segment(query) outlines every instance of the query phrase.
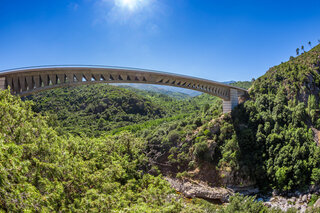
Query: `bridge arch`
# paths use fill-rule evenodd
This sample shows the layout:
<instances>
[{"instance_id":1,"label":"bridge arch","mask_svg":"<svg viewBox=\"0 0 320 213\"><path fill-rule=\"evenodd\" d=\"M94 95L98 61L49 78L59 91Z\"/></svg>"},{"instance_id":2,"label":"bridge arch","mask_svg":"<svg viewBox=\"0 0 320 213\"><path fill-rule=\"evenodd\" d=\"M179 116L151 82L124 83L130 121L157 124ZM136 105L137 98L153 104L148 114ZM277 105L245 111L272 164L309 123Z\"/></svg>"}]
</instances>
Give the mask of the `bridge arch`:
<instances>
[{"instance_id":1,"label":"bridge arch","mask_svg":"<svg viewBox=\"0 0 320 213\"><path fill-rule=\"evenodd\" d=\"M0 89L6 89L9 85L13 93L21 96L25 96L45 90L68 86L73 86L85 84L106 83L135 83L152 84L179 87L203 92L223 99L223 110L225 113L231 111L238 103L238 97L247 93L247 90L229 85L209 80L182 75L156 71L131 68L110 67L100 66L46 66L42 67L31 67L6 70L0 72Z\"/></svg>"}]
</instances>

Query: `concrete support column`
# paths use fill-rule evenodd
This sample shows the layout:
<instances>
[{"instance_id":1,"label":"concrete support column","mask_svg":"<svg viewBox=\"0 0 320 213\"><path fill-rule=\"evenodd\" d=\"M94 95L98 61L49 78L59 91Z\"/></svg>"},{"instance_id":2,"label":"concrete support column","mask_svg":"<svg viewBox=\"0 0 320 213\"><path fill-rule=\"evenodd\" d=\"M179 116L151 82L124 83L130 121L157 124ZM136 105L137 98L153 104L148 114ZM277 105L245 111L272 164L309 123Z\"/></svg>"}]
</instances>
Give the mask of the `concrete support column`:
<instances>
[{"instance_id":1,"label":"concrete support column","mask_svg":"<svg viewBox=\"0 0 320 213\"><path fill-rule=\"evenodd\" d=\"M5 78L6 77L0 77L0 90L6 89Z\"/></svg>"},{"instance_id":2,"label":"concrete support column","mask_svg":"<svg viewBox=\"0 0 320 213\"><path fill-rule=\"evenodd\" d=\"M230 97L229 101L227 101L223 100L223 113L227 113L232 111L232 109L238 105L238 93L237 89L230 89Z\"/></svg>"}]
</instances>

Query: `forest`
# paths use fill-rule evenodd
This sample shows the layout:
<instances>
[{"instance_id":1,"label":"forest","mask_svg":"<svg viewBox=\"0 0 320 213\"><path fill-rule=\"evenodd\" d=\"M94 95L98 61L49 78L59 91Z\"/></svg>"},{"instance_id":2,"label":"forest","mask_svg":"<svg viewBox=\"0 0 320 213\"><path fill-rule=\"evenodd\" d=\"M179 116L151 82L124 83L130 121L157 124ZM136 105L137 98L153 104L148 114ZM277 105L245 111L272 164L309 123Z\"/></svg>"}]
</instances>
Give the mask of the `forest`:
<instances>
[{"instance_id":1,"label":"forest","mask_svg":"<svg viewBox=\"0 0 320 213\"><path fill-rule=\"evenodd\" d=\"M0 91L0 207L1 211L29 212L160 212L196 212L282 212L276 209L269 209L254 198L236 194L229 199L229 205L225 206L217 205L199 198L188 199L172 188L165 178L169 177L187 181L206 181L209 185L221 187L255 185L262 191L266 193L276 189L283 194L306 189L320 183L320 115L320 44L311 50L269 69L265 75L251 81L231 83L232 85L249 89L249 94L246 101L238 106L230 114L222 114L222 99L205 94L193 97L172 92L168 94L134 88L129 86L122 87L104 84L62 88L46 91L21 99L17 96L11 95L9 90Z\"/></svg>"}]
</instances>

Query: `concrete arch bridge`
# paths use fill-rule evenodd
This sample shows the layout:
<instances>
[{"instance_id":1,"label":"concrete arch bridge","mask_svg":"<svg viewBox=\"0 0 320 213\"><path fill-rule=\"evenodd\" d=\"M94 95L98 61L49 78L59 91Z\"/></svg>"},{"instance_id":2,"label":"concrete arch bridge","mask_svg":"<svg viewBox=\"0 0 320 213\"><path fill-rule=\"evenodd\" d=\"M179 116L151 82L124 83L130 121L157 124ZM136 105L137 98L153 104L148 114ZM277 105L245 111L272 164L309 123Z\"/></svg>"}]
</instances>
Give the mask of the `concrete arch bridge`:
<instances>
[{"instance_id":1,"label":"concrete arch bridge","mask_svg":"<svg viewBox=\"0 0 320 213\"><path fill-rule=\"evenodd\" d=\"M149 70L130 68L95 66L44 66L42 67L29 67L16 69L4 70L0 72L0 89L6 89L9 85L13 93L22 96L26 96L40 91L52 89L60 87L82 85L82 84L105 83L135 83L152 84L179 87L203 92L223 99L223 113L230 112L238 103L238 98L247 93L247 90L229 85L209 80L187 76Z\"/></svg>"}]
</instances>

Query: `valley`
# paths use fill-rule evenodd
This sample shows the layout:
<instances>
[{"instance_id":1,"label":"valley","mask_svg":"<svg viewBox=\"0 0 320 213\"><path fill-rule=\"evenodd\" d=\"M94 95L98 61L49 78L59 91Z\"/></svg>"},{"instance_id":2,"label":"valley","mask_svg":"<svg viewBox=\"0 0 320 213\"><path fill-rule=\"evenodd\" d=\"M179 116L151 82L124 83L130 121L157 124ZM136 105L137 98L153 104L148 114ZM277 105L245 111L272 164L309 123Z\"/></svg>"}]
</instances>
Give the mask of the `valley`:
<instances>
[{"instance_id":1,"label":"valley","mask_svg":"<svg viewBox=\"0 0 320 213\"><path fill-rule=\"evenodd\" d=\"M206 94L194 96L179 92L168 92L164 89L148 87L141 90L137 87L102 84L60 88L41 92L21 99L17 96L12 96L8 90L0 91L1 121L0 142L1 181L0 207L5 210L11 209L15 211L28 210L60 211L84 209L91 212L156 212L158 208L163 212L230 212L239 211L258 212L305 211L318 212L313 207L318 199L320 178L320 151L318 137L320 126L319 105L320 77L320 44L311 50L270 69L262 76L254 81L231 83L236 86L249 88L249 95L230 113L222 114L222 99ZM220 204L230 202L226 207Z\"/></svg>"}]
</instances>

